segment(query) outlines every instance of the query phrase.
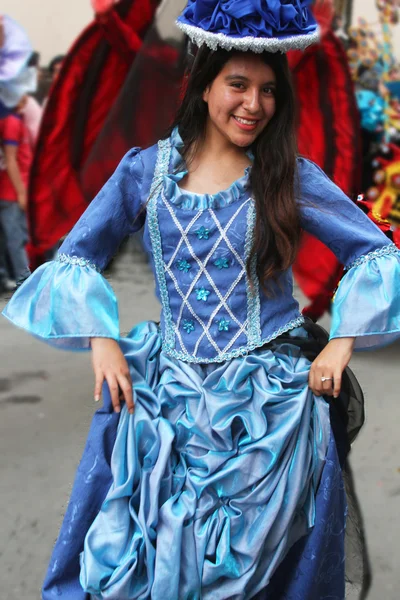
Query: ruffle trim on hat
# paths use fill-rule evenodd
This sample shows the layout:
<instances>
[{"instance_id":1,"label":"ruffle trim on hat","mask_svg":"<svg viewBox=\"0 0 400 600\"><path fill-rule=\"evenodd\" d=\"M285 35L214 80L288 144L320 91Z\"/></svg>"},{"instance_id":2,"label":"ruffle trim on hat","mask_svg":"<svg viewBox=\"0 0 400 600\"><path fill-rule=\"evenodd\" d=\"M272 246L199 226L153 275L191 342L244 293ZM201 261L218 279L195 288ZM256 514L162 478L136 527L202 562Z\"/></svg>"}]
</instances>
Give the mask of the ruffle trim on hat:
<instances>
[{"instance_id":1,"label":"ruffle trim on hat","mask_svg":"<svg viewBox=\"0 0 400 600\"><path fill-rule=\"evenodd\" d=\"M280 52L284 53L293 50L303 50L320 40L320 32L319 28L310 33L290 36L286 37L274 37L270 38L246 36L244 37L234 37L221 33L213 33L192 25L177 20L176 24L191 40L195 44L200 47L204 44L214 51L220 48L230 51L232 50L249 51L257 53L268 52Z\"/></svg>"}]
</instances>

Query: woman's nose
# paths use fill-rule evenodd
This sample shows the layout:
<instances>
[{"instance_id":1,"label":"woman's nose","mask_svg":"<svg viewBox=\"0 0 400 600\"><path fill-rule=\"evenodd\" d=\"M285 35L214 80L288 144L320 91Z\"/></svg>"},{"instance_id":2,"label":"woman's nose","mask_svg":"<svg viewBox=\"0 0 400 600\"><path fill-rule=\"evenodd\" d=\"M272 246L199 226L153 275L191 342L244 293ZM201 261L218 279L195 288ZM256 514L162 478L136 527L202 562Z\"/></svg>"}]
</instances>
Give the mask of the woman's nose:
<instances>
[{"instance_id":1,"label":"woman's nose","mask_svg":"<svg viewBox=\"0 0 400 600\"><path fill-rule=\"evenodd\" d=\"M243 103L244 108L249 112L256 113L260 111L260 94L258 89L249 89L246 93Z\"/></svg>"}]
</instances>

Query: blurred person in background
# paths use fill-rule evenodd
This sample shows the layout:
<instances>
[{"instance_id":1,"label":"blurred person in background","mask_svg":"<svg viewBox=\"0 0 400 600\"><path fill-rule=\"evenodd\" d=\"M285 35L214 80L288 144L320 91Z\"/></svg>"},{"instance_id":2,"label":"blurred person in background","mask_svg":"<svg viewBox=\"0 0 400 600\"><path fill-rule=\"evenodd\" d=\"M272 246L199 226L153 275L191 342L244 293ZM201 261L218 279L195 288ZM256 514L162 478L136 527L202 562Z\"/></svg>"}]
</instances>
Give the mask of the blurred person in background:
<instances>
[{"instance_id":1,"label":"blurred person in background","mask_svg":"<svg viewBox=\"0 0 400 600\"><path fill-rule=\"evenodd\" d=\"M56 55L50 62L47 69L47 82L46 95L43 100L42 105L42 112L46 109L49 97L49 94L52 86L57 79L62 67L63 62L66 56L63 55Z\"/></svg>"},{"instance_id":2,"label":"blurred person in background","mask_svg":"<svg viewBox=\"0 0 400 600\"><path fill-rule=\"evenodd\" d=\"M39 131L43 110L35 96L31 94L27 94L25 103L21 111L24 122L28 130L30 144L33 152L35 147ZM34 52L27 66L34 68L36 71L37 81L40 77L40 67L39 69L40 56L38 52Z\"/></svg>"},{"instance_id":3,"label":"blurred person in background","mask_svg":"<svg viewBox=\"0 0 400 600\"><path fill-rule=\"evenodd\" d=\"M27 189L30 169L32 161L32 143L30 133L22 116L28 102L27 94L34 93L37 87L37 69L31 64L33 49L25 32L14 20L7 16L1 16L0 21L0 187L0 286L2 291L10 287L9 281L10 275L18 282L22 282L29 274L27 254L25 248L28 240L26 219ZM11 272L6 268L11 265Z\"/></svg>"},{"instance_id":4,"label":"blurred person in background","mask_svg":"<svg viewBox=\"0 0 400 600\"><path fill-rule=\"evenodd\" d=\"M50 62L48 68L49 73L51 77L52 82L54 82L58 76L60 72L65 56L63 55L56 55Z\"/></svg>"},{"instance_id":5,"label":"blurred person in background","mask_svg":"<svg viewBox=\"0 0 400 600\"><path fill-rule=\"evenodd\" d=\"M22 116L28 99L24 95L17 106L12 109L8 115L0 119L0 137L2 154L0 168L0 221L4 238L3 246L7 251L16 281L20 283L29 276L28 258L25 248L28 240L26 219L27 189L30 168L32 161L32 149L29 131ZM3 255L3 265L6 260Z\"/></svg>"}]
</instances>

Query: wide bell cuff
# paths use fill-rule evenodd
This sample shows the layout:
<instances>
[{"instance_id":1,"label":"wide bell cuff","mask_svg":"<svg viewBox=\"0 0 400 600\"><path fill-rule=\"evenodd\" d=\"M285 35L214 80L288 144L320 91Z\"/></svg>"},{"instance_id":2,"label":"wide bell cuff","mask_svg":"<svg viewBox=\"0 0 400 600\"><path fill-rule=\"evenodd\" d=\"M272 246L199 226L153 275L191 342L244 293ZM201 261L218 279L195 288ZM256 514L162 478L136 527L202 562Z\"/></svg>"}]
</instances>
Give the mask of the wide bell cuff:
<instances>
[{"instance_id":1,"label":"wide bell cuff","mask_svg":"<svg viewBox=\"0 0 400 600\"><path fill-rule=\"evenodd\" d=\"M393 244L379 249L359 258L350 265L340 284L334 299L333 307L331 333L330 338L356 337L355 350L366 350L385 346L400 337L400 253Z\"/></svg>"},{"instance_id":2,"label":"wide bell cuff","mask_svg":"<svg viewBox=\"0 0 400 600\"><path fill-rule=\"evenodd\" d=\"M101 337L119 340L119 325L117 300L111 287L101 274L89 263L82 258L75 261L63 262L60 256L57 261L48 262L37 269L15 293L2 314L16 325L51 345L66 350L90 350L90 338Z\"/></svg>"}]
</instances>

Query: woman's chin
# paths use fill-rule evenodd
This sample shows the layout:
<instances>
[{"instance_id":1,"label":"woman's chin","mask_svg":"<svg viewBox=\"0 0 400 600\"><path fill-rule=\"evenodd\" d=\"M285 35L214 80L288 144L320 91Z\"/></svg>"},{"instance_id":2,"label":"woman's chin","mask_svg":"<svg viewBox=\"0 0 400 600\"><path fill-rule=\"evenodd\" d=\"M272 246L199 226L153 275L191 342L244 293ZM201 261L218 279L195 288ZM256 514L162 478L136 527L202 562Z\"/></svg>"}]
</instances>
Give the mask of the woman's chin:
<instances>
[{"instance_id":1,"label":"woman's chin","mask_svg":"<svg viewBox=\"0 0 400 600\"><path fill-rule=\"evenodd\" d=\"M241 148L245 148L249 146L254 142L258 135L254 134L236 134L231 136L230 137L230 138L233 144Z\"/></svg>"}]
</instances>

